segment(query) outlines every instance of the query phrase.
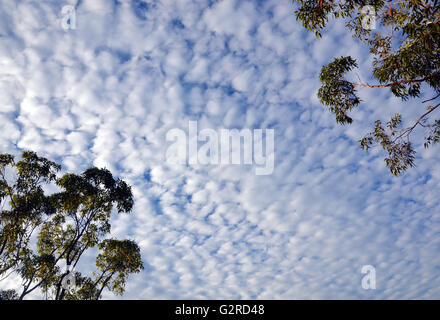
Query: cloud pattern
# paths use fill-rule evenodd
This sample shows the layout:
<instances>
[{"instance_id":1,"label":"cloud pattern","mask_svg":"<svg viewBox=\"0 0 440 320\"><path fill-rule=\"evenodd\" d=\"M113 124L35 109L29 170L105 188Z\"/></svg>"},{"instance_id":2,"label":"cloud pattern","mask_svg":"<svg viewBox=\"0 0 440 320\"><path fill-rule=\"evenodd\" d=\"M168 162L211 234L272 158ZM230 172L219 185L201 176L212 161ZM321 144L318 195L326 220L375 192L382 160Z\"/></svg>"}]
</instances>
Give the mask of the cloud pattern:
<instances>
[{"instance_id":1,"label":"cloud pattern","mask_svg":"<svg viewBox=\"0 0 440 320\"><path fill-rule=\"evenodd\" d=\"M383 154L379 149L365 154L356 141L367 132L375 119L384 119L405 107L387 91L360 90L364 102L354 114L355 124L342 128L316 98L319 69L334 56L351 55L359 60L359 76L368 80L371 57L365 47L354 41L341 23L332 23L318 41L295 20L291 1L187 0L141 0L19 1L7 0L0 2L0 150L18 155L21 149L31 149L62 164L65 170L79 172L92 165L106 167L133 186L135 209L130 215L114 216L112 235L136 240L140 244L145 266L144 272L130 277L124 299L440 299L440 221L438 195L440 183L437 148L417 148L417 167L397 178L390 175L383 162ZM173 128L187 129L189 120L198 121L199 128L271 128L275 130L275 167L272 175L256 176L250 165L173 165L166 162L166 132ZM76 7L76 30L61 29L62 7L70 4ZM361 285L363 264L376 267L376 290L364 290ZM14 287L16 279L10 278L1 286ZM415 109L404 114L411 120L418 114ZM92 261L94 255L88 254L85 261ZM106 293L105 298L118 298Z\"/></svg>"}]
</instances>

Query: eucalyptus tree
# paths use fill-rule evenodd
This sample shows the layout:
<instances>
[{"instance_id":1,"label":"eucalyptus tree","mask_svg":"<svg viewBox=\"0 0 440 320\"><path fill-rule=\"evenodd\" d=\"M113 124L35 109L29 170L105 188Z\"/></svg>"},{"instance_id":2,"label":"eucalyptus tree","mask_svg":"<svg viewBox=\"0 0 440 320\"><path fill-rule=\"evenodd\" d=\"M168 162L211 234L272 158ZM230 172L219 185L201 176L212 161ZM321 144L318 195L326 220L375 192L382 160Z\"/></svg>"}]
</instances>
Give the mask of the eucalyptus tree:
<instances>
[{"instance_id":1,"label":"eucalyptus tree","mask_svg":"<svg viewBox=\"0 0 440 320\"><path fill-rule=\"evenodd\" d=\"M424 132L424 147L428 147L440 141L440 120L431 118L440 108L440 0L398 0L394 1L374 0L291 0L298 4L295 14L305 28L313 32L320 38L330 18L345 19L347 30L352 33L353 37L363 42L374 56L372 74L378 83L372 84L347 80L346 74L358 66L356 60L349 56L338 57L322 68L320 75L321 87L318 92L319 100L335 114L336 122L349 125L353 120L349 113L362 103L357 94L357 87L367 87L376 90L388 88L393 95L403 100L420 97L423 92L431 96L424 101L408 102L409 106L420 109L418 118L408 126L403 125L401 114L395 114L386 124L381 120L376 120L373 130L359 141L362 148L368 150L378 143L386 152L385 162L392 174L398 175L410 167L414 166L415 152L410 136L417 129L422 128ZM375 108L386 108L386 106L375 106Z\"/></svg>"},{"instance_id":2,"label":"eucalyptus tree","mask_svg":"<svg viewBox=\"0 0 440 320\"><path fill-rule=\"evenodd\" d=\"M17 267L22 260L28 257L30 253L29 242L36 229L50 216L55 213L56 209L55 199L53 195L44 195L43 186L55 182L57 173L61 167L55 163L44 158L38 157L34 152L23 152L21 160L16 162L13 156L8 154L0 154L0 199L1 203L0 222L0 276Z\"/></svg>"},{"instance_id":3,"label":"eucalyptus tree","mask_svg":"<svg viewBox=\"0 0 440 320\"><path fill-rule=\"evenodd\" d=\"M60 177L56 175L60 166L31 152L24 152L21 161L14 163L14 156L2 154L0 159L5 159L2 163L2 199L9 197L8 210L2 210L2 240L5 244L2 275L9 271L17 273L21 278L21 291L16 293L17 299L22 299L39 288L46 296L56 300L71 299L100 299L105 288L117 294L124 294L126 279L130 274L141 272L143 265L138 245L132 240L108 239L111 230L110 219L112 213L127 213L131 211L134 203L130 186L122 180L114 178L109 170L92 167L80 174L66 173ZM93 248L98 249L94 273L86 274L93 267L87 266L85 272L81 273L78 269L78 264L86 251ZM44 193L41 183L52 184L56 191L48 195ZM13 183L9 182L6 173L8 165L16 173L11 175ZM35 238L35 246L30 245L31 236ZM22 165L23 161L34 165ZM7 296L16 296L9 292ZM26 205L19 206L23 201Z\"/></svg>"}]
</instances>

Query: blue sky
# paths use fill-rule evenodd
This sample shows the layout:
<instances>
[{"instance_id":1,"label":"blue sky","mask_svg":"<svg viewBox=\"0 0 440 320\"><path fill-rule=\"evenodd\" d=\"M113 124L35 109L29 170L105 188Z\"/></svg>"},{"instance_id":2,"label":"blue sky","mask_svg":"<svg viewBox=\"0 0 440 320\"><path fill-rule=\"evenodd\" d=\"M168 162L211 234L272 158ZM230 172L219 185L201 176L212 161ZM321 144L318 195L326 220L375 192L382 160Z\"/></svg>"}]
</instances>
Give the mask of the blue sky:
<instances>
[{"instance_id":1,"label":"blue sky","mask_svg":"<svg viewBox=\"0 0 440 320\"><path fill-rule=\"evenodd\" d=\"M352 115L355 121L351 126L337 126L332 114L319 103L316 96L320 68L335 56L350 55L358 61L360 79L372 82L370 70L372 58L367 49L353 39L341 23L331 23L318 41L302 28L293 15L294 5L288 1L203 0L159 1L100 0L64 1L24 1L2 0L0 6L0 151L18 155L25 148L62 163L64 170L79 172L91 166L106 167L133 186L136 206L130 215L115 216L112 221L112 236L135 239L141 248L146 271L130 278L123 298L138 299L440 299L440 221L438 195L440 180L438 148L424 149L416 135L417 166L400 177L391 176L383 161L384 154L379 148L365 154L356 142L370 130L375 119L388 120L395 112L401 112L407 121L417 118L419 100L402 103L385 90L359 90L363 102ZM275 165L272 175L256 176L250 165L171 165L165 161L167 131L173 128L187 129L189 121L198 121L200 128L275 129ZM76 4L76 30L64 30L61 26L62 6ZM364 290L361 286L363 264L376 267L376 290ZM1 287L15 287L18 279L8 278ZM94 259L92 252L85 257L85 265ZM116 298L108 293L104 298Z\"/></svg>"}]
</instances>

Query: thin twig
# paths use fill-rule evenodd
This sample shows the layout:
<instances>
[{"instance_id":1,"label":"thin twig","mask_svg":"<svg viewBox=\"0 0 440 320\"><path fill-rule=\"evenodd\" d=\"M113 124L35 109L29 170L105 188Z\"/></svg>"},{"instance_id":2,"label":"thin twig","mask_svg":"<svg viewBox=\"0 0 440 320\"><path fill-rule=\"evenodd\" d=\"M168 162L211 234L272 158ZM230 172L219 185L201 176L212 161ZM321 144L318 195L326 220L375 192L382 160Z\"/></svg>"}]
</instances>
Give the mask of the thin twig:
<instances>
[{"instance_id":1,"label":"thin twig","mask_svg":"<svg viewBox=\"0 0 440 320\"><path fill-rule=\"evenodd\" d=\"M430 99L423 101L421 102L424 103L434 100L439 97L440 97L440 92L438 95Z\"/></svg>"}]
</instances>

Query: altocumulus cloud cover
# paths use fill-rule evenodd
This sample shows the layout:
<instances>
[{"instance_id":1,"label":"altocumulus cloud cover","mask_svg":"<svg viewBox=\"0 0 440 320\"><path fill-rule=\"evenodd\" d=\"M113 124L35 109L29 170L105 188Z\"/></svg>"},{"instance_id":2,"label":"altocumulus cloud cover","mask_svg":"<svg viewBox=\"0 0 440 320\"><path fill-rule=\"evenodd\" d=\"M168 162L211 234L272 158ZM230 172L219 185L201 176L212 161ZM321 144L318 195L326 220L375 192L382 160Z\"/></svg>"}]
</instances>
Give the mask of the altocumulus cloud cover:
<instances>
[{"instance_id":1,"label":"altocumulus cloud cover","mask_svg":"<svg viewBox=\"0 0 440 320\"><path fill-rule=\"evenodd\" d=\"M18 155L22 149L31 149L62 164L65 171L80 172L92 165L106 167L133 186L136 207L130 215L115 216L111 223L113 236L134 239L139 243L146 269L130 278L123 298L164 299L373 299L440 298L440 205L438 200L440 180L438 146L427 150L417 145L417 167L397 178L388 173L380 149L365 154L356 141L369 130L374 120L385 119L405 107L408 120L416 116L416 110L396 99L386 90L364 90L359 92L365 102L354 115L355 123L347 128L337 125L333 117L316 99L319 69L334 56L350 55L359 60L359 76L368 80L372 58L366 49L354 41L341 23L332 23L318 41L295 20L291 1L120 0L38 1L1 0L0 5L0 151ZM166 162L166 133L173 128L187 129L189 121L197 121L200 128L275 129L275 163L272 175L256 176L251 165L173 165ZM76 30L63 30L61 11L66 4L76 7ZM376 290L364 290L361 285L363 265L376 267ZM7 278L2 287L14 287L15 278Z\"/></svg>"}]
</instances>

